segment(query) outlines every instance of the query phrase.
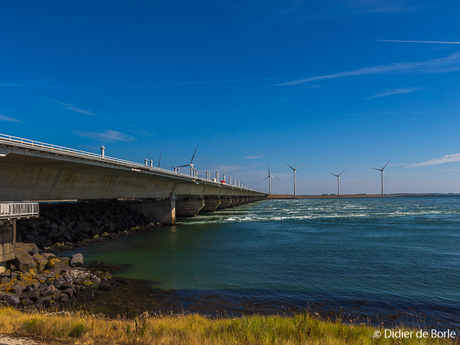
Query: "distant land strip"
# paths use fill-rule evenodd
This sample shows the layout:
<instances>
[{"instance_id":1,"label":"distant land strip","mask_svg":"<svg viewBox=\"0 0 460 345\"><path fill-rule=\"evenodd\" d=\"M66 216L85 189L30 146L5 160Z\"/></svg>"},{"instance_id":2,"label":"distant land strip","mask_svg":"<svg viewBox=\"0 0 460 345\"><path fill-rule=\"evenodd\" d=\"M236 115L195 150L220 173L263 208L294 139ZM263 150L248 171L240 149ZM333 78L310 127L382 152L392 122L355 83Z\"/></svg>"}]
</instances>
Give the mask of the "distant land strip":
<instances>
[{"instance_id":1,"label":"distant land strip","mask_svg":"<svg viewBox=\"0 0 460 345\"><path fill-rule=\"evenodd\" d=\"M361 194L339 195L332 194L312 195L297 195L297 196L285 194L270 194L267 199L328 199L351 198L372 198L395 197L432 197L437 196L435 197L442 196L459 196L459 194L448 193L444 194L438 193L429 193L423 194L413 193L415 194L407 193L403 193L399 194L389 194L385 195L377 194Z\"/></svg>"}]
</instances>

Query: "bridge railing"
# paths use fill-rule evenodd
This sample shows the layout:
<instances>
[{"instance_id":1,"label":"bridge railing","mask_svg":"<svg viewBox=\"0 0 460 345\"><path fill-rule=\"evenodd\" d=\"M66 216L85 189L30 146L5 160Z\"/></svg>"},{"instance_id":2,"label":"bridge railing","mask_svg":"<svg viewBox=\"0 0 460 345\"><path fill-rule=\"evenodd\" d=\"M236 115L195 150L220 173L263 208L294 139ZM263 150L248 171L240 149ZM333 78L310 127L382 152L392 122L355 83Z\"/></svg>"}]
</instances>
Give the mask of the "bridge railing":
<instances>
[{"instance_id":1,"label":"bridge railing","mask_svg":"<svg viewBox=\"0 0 460 345\"><path fill-rule=\"evenodd\" d=\"M0 219L9 219L13 218L16 219L23 218L38 217L39 213L39 203L2 203L0 206Z\"/></svg>"}]
</instances>

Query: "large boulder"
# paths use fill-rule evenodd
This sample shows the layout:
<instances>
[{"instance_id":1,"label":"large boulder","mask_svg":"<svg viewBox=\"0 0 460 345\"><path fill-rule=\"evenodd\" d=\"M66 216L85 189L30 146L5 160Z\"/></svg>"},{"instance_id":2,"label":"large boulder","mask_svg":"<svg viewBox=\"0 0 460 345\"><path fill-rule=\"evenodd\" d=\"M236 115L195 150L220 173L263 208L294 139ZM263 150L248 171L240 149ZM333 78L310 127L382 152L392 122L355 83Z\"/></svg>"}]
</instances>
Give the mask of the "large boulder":
<instances>
[{"instance_id":1,"label":"large boulder","mask_svg":"<svg viewBox=\"0 0 460 345\"><path fill-rule=\"evenodd\" d=\"M71 269L71 267L60 260L59 258L55 257L56 258L51 258L48 262L46 266L47 269L55 271L70 271Z\"/></svg>"},{"instance_id":2,"label":"large boulder","mask_svg":"<svg viewBox=\"0 0 460 345\"><path fill-rule=\"evenodd\" d=\"M31 255L37 254L39 253L39 249L36 244L32 243L30 243L16 242L16 248L21 248Z\"/></svg>"},{"instance_id":3,"label":"large boulder","mask_svg":"<svg viewBox=\"0 0 460 345\"><path fill-rule=\"evenodd\" d=\"M17 296L13 294L6 294L5 298L3 299L11 306L15 306L20 303L20 298Z\"/></svg>"},{"instance_id":4,"label":"large boulder","mask_svg":"<svg viewBox=\"0 0 460 345\"><path fill-rule=\"evenodd\" d=\"M15 250L15 255L16 257L13 262L17 269L23 272L28 272L31 270L35 273L37 273L37 270L35 261L31 255L21 247L17 247Z\"/></svg>"},{"instance_id":5,"label":"large boulder","mask_svg":"<svg viewBox=\"0 0 460 345\"><path fill-rule=\"evenodd\" d=\"M70 259L70 266L73 267L77 267L82 265L84 261L84 258L82 254L78 253L77 253L73 255L72 255Z\"/></svg>"}]
</instances>

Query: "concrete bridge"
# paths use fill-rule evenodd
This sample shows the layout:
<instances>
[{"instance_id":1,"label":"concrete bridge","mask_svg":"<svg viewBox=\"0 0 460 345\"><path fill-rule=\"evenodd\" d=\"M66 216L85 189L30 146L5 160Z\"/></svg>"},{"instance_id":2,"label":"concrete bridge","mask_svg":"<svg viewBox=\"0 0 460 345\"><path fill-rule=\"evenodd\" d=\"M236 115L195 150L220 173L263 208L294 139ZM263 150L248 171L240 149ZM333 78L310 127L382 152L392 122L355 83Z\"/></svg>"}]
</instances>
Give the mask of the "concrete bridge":
<instances>
[{"instance_id":1,"label":"concrete bridge","mask_svg":"<svg viewBox=\"0 0 460 345\"><path fill-rule=\"evenodd\" d=\"M195 216L200 212L211 212L219 208L225 208L265 199L267 194L253 190L231 178L228 183L222 183L218 171L215 178L211 179L210 173L206 171L206 178L199 178L197 169L193 169L193 176L180 173L177 168L173 171L150 166L146 160L145 165L106 156L102 146L101 155L6 135L0 133L0 202L81 200L98 199L119 199L132 200L132 206L148 216L166 224L175 224L176 216L181 217Z\"/></svg>"}]
</instances>

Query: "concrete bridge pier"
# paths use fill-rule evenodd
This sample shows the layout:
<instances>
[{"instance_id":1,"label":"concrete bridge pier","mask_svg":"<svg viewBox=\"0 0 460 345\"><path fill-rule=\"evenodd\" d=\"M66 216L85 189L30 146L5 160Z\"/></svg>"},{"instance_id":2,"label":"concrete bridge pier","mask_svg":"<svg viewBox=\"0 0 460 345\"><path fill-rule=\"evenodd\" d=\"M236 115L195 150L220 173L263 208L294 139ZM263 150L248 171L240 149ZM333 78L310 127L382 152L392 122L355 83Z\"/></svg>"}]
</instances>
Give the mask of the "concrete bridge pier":
<instances>
[{"instance_id":1,"label":"concrete bridge pier","mask_svg":"<svg viewBox=\"0 0 460 345\"><path fill-rule=\"evenodd\" d=\"M156 221L167 225L176 224L176 200L171 198L166 198L162 199L146 199L140 202L135 202L130 204L129 206L137 211L147 217L152 218Z\"/></svg>"},{"instance_id":2,"label":"concrete bridge pier","mask_svg":"<svg viewBox=\"0 0 460 345\"><path fill-rule=\"evenodd\" d=\"M205 195L204 199L205 205L201 210L200 212L214 212L221 204L221 199L218 197L206 197Z\"/></svg>"},{"instance_id":3,"label":"concrete bridge pier","mask_svg":"<svg viewBox=\"0 0 460 345\"><path fill-rule=\"evenodd\" d=\"M15 252L14 252L16 240L16 219L4 219L0 221L0 273L2 269L1 267L2 265L6 267L6 261L9 261L15 259Z\"/></svg>"},{"instance_id":4,"label":"concrete bridge pier","mask_svg":"<svg viewBox=\"0 0 460 345\"><path fill-rule=\"evenodd\" d=\"M218 207L218 209L225 209L229 207L233 207L231 206L233 203L233 199L229 197L221 197L221 203Z\"/></svg>"},{"instance_id":5,"label":"concrete bridge pier","mask_svg":"<svg viewBox=\"0 0 460 345\"><path fill-rule=\"evenodd\" d=\"M205 202L202 196L197 196L189 195L191 196L184 195L180 195L176 201L176 215L179 217L196 217L200 211L205 205Z\"/></svg>"}]
</instances>

